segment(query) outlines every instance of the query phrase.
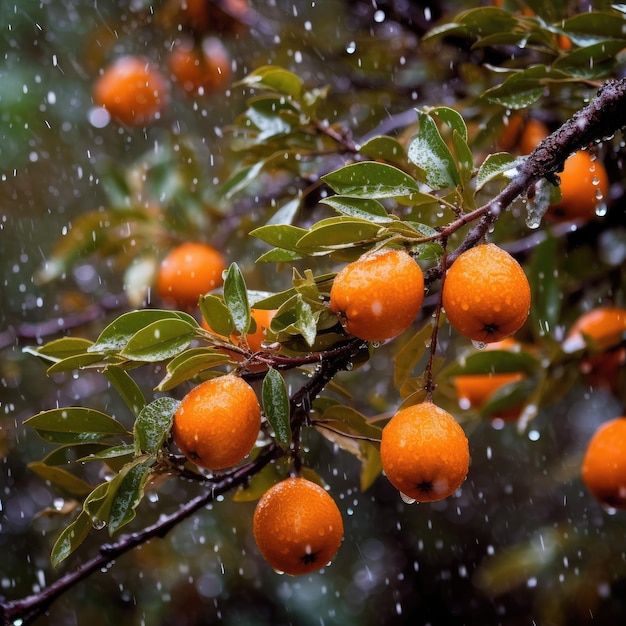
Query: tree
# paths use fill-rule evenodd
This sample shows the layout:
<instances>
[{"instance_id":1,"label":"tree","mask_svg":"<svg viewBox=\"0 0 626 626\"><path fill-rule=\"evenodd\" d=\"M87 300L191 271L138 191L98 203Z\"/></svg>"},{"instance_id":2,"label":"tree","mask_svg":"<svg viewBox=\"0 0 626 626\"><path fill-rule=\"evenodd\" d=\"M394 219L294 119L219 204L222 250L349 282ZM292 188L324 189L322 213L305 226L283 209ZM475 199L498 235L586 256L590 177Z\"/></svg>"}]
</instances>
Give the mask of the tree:
<instances>
[{"instance_id":1,"label":"tree","mask_svg":"<svg viewBox=\"0 0 626 626\"><path fill-rule=\"evenodd\" d=\"M376 66L375 51L383 35L370 39L368 53L357 58L372 67L351 67L348 91L336 75L331 86L315 81L315 73L258 63L231 88L247 99L227 132L230 155L220 164L227 173L217 190L204 176L214 153L175 131L127 168L111 166L106 178L110 206L80 212L67 236L58 241L39 279L53 283L84 259L123 268L128 307L88 338L67 334L27 351L48 364L48 374L102 374L121 400L113 408L77 406L50 407L25 422L54 447L30 468L63 494L71 520L51 548L55 567L85 547L94 527L107 529L111 537L88 559L30 597L2 603L5 623L30 622L64 591L152 538L163 536L182 521L227 494L240 501L255 501L273 484L295 473L323 484L334 477L318 463L322 454L353 455L359 468L345 479L365 493L381 478L379 444L384 425L401 408L432 401L453 413L470 436L495 416L497 432L512 432L503 417L513 414L520 439L542 411L555 411L583 376L610 362L599 378L624 406L624 326L607 342L583 329L578 343L565 332L587 308L624 305L623 256L597 258L600 249L623 238L620 132L626 110L625 82L617 78L623 41L621 10L607 5L576 14L566 6L484 7L445 14L437 26L390 3L371 16L357 3L345 9L352 18L392 25L410 41L418 41L423 60L387 59L398 75ZM488 240L520 259L531 287L530 319L516 335L516 348L474 346L447 323L441 300L447 272L461 255ZM231 469L203 470L172 443L171 430L182 399L199 383L231 372L257 388L264 414L262 432L249 457ZM408 251L423 272L427 297L409 331L374 341L350 334L349 312L328 307L337 269L388 248ZM148 286L156 284L160 249L198 238L217 245L249 234L260 270L253 270L247 259L230 263L219 288L199 296L197 309L177 310L166 301L151 301ZM592 194L588 218L564 222L550 209L561 201L558 177L570 155L584 149L593 154L592 175L606 166L612 184L610 195ZM476 568L475 585L495 597L542 568L527 561L536 553L522 542L515 557L508 555ZM203 41L210 31L173 1L159 8L144 28L166 34L177 44L179 22L192 40ZM270 16L238 3L218 2L223 29L251 28L247 37L266 40L275 27ZM512 374L518 375L480 405L459 407L453 384L461 377ZM519 137L504 152L494 148L507 128L524 133L531 119L546 123L547 133L529 155L516 154ZM147 501L172 481L189 487L175 511L136 518ZM353 123L347 111L353 89L368 103L368 91L387 95L392 85L401 86L386 119L374 97ZM252 349L247 339L256 329L255 310L275 310L261 346ZM551 529L550 550L576 550L566 528ZM137 119L139 133L153 116L168 115L165 107ZM472 473L479 462L475 457L463 494L473 493ZM417 109L405 107L412 91L418 92ZM347 44L347 62L361 44L360 40ZM198 97L186 86L175 98ZM589 261L589 269L571 263L575 256ZM290 281L274 268L293 268ZM401 284L403 277L390 275L387 284ZM561 603L555 613L572 609Z\"/></svg>"}]
</instances>

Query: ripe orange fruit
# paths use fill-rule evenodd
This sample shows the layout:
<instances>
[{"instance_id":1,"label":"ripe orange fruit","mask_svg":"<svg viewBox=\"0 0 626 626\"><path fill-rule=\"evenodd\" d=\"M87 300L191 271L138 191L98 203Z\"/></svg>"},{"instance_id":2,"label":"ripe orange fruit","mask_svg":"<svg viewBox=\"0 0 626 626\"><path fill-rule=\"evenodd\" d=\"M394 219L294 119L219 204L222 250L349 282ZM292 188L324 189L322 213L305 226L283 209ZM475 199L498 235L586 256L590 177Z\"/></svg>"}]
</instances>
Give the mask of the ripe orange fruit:
<instances>
[{"instance_id":1,"label":"ripe orange fruit","mask_svg":"<svg viewBox=\"0 0 626 626\"><path fill-rule=\"evenodd\" d=\"M564 347L568 345L574 350L586 346L587 339L591 340L592 351L597 353L584 359L581 364L581 369L588 383L594 386L605 387L615 390L619 389L619 369L626 364L626 348L622 347L615 349L626 336L626 309L615 307L602 307L589 311L578 318L569 331Z\"/></svg>"},{"instance_id":2,"label":"ripe orange fruit","mask_svg":"<svg viewBox=\"0 0 626 626\"><path fill-rule=\"evenodd\" d=\"M449 322L459 333L472 340L487 343L498 341L514 334L524 323L528 316L531 298L530 286L522 268L512 256L494 244L482 244L463 252L453 263L448 271L443 284L442 301Z\"/></svg>"},{"instance_id":3,"label":"ripe orange fruit","mask_svg":"<svg viewBox=\"0 0 626 626\"><path fill-rule=\"evenodd\" d=\"M251 386L240 378L232 374L227 374L207 381L195 387L183 399L174 416L172 432L173 440L188 459L197 465L212 470L217 470L227 468L237 464L250 452L257 439L261 423L261 411L257 397Z\"/></svg>"},{"instance_id":4,"label":"ripe orange fruit","mask_svg":"<svg viewBox=\"0 0 626 626\"><path fill-rule=\"evenodd\" d=\"M517 147L524 125L524 117L518 113L514 113L503 117L503 127L497 142L497 146L499 150L510 152Z\"/></svg>"},{"instance_id":5,"label":"ripe orange fruit","mask_svg":"<svg viewBox=\"0 0 626 626\"><path fill-rule=\"evenodd\" d=\"M264 559L276 570L293 576L305 574L321 569L335 556L343 537L343 523L341 514L333 498L320 486L306 479L298 477L284 480L270 488L257 503L253 518L253 531L256 543Z\"/></svg>"},{"instance_id":6,"label":"ripe orange fruit","mask_svg":"<svg viewBox=\"0 0 626 626\"><path fill-rule=\"evenodd\" d=\"M169 66L173 76L187 95L195 96L223 90L230 83L231 73L231 64L228 51L220 40L214 37L206 37L200 47L196 47L191 39L179 41L170 53L169 60Z\"/></svg>"},{"instance_id":7,"label":"ripe orange fruit","mask_svg":"<svg viewBox=\"0 0 626 626\"><path fill-rule=\"evenodd\" d=\"M518 147L519 153L523 155L529 154L536 148L539 143L549 135L549 128L542 122L535 118L529 118L526 122L519 138Z\"/></svg>"},{"instance_id":8,"label":"ripe orange fruit","mask_svg":"<svg viewBox=\"0 0 626 626\"><path fill-rule=\"evenodd\" d=\"M580 150L571 155L565 162L563 171L559 174L562 199L559 203L550 206L546 214L546 218L554 222L577 220L589 221L595 218L598 204L607 198L609 187L608 175L604 166L599 160L594 160L588 151Z\"/></svg>"},{"instance_id":9,"label":"ripe orange fruit","mask_svg":"<svg viewBox=\"0 0 626 626\"><path fill-rule=\"evenodd\" d=\"M167 83L158 70L154 68L148 60L134 56L123 56L114 61L95 82L93 88L93 99L96 104L106 109L113 118L122 123L130 125L136 125L148 122L159 116L163 109L167 98Z\"/></svg>"},{"instance_id":10,"label":"ripe orange fruit","mask_svg":"<svg viewBox=\"0 0 626 626\"><path fill-rule=\"evenodd\" d=\"M177 306L185 308L197 306L200 295L219 287L223 284L222 272L226 269L225 260L217 250L206 244L195 242L187 242L176 247L164 258L160 265L157 276L157 292L161 298L173 301Z\"/></svg>"},{"instance_id":11,"label":"ripe orange fruit","mask_svg":"<svg viewBox=\"0 0 626 626\"><path fill-rule=\"evenodd\" d=\"M389 481L403 494L419 502L429 502L441 500L453 494L466 478L470 461L468 440L462 428L451 414L429 401L400 410L383 428L380 449L382 467Z\"/></svg>"},{"instance_id":12,"label":"ripe orange fruit","mask_svg":"<svg viewBox=\"0 0 626 626\"><path fill-rule=\"evenodd\" d=\"M338 315L346 331L358 338L369 341L381 341L394 337L407 329L414 320L422 305L424 297L424 280L421 268L406 251L383 249L363 256L343 268L335 277L330 293L330 309Z\"/></svg>"},{"instance_id":13,"label":"ripe orange fruit","mask_svg":"<svg viewBox=\"0 0 626 626\"><path fill-rule=\"evenodd\" d=\"M245 27L241 19L250 9L247 0L223 0L218 3L207 0L177 0L180 4L180 9L182 21L193 30L200 33L211 31L223 34L237 34Z\"/></svg>"},{"instance_id":14,"label":"ripe orange fruit","mask_svg":"<svg viewBox=\"0 0 626 626\"><path fill-rule=\"evenodd\" d=\"M603 423L594 434L588 444L582 463L582 479L593 496L602 503L613 508L626 509L626 417L619 417Z\"/></svg>"}]
</instances>

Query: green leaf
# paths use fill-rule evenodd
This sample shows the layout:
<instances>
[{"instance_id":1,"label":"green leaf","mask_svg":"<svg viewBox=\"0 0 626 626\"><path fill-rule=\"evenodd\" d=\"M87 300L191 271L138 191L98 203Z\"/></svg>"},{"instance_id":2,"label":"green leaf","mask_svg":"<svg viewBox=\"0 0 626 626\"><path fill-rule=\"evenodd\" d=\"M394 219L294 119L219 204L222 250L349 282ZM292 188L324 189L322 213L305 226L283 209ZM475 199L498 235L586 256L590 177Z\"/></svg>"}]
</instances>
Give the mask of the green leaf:
<instances>
[{"instance_id":1,"label":"green leaf","mask_svg":"<svg viewBox=\"0 0 626 626\"><path fill-rule=\"evenodd\" d=\"M396 389L400 389L405 382L410 376L417 363L421 360L430 344L432 333L432 324L425 324L414 336L403 345L401 349L396 355L394 359L394 385Z\"/></svg>"},{"instance_id":2,"label":"green leaf","mask_svg":"<svg viewBox=\"0 0 626 626\"><path fill-rule=\"evenodd\" d=\"M33 462L28 464L28 468L44 480L48 481L57 488L74 497L81 497L87 494L92 490L92 486L68 471L58 467L50 466L42 462Z\"/></svg>"},{"instance_id":3,"label":"green leaf","mask_svg":"<svg viewBox=\"0 0 626 626\"><path fill-rule=\"evenodd\" d=\"M297 242L307 233L306 229L290 225L267 225L254 229L249 234L269 244L285 250L297 251Z\"/></svg>"},{"instance_id":4,"label":"green leaf","mask_svg":"<svg viewBox=\"0 0 626 626\"><path fill-rule=\"evenodd\" d=\"M257 263L288 263L305 257L305 255L294 251L277 248L275 248L258 257L256 260Z\"/></svg>"},{"instance_id":5,"label":"green leaf","mask_svg":"<svg viewBox=\"0 0 626 626\"><path fill-rule=\"evenodd\" d=\"M480 190L489 182L497 178L502 177L510 179L517 173L516 166L517 159L506 153L489 154L480 167L476 179L476 191Z\"/></svg>"},{"instance_id":6,"label":"green leaf","mask_svg":"<svg viewBox=\"0 0 626 626\"><path fill-rule=\"evenodd\" d=\"M208 294L210 295L201 296L199 302L199 307L202 315L208 325L214 332L223 337L229 337L235 328L231 314L223 300L219 296Z\"/></svg>"},{"instance_id":7,"label":"green leaf","mask_svg":"<svg viewBox=\"0 0 626 626\"><path fill-rule=\"evenodd\" d=\"M113 446L77 459L78 462L101 461L107 461L112 459L116 459L127 456L134 456L135 448L134 444L124 444L126 445Z\"/></svg>"},{"instance_id":8,"label":"green leaf","mask_svg":"<svg viewBox=\"0 0 626 626\"><path fill-rule=\"evenodd\" d=\"M193 317L185 313L173 311L147 309L128 312L120 316L104 329L95 343L89 348L89 352L108 353L117 353L123 350L134 335L152 323L164 320L182 320L197 328L197 323Z\"/></svg>"},{"instance_id":9,"label":"green leaf","mask_svg":"<svg viewBox=\"0 0 626 626\"><path fill-rule=\"evenodd\" d=\"M103 371L104 376L108 379L134 415L137 416L144 407L146 402L142 391L132 377L126 371L119 367L113 366L107 366Z\"/></svg>"},{"instance_id":10,"label":"green leaf","mask_svg":"<svg viewBox=\"0 0 626 626\"><path fill-rule=\"evenodd\" d=\"M333 196L321 200L321 203L328 205L338 212L346 216L362 220L366 220L378 224L384 224L397 221L394 217L390 215L382 204L376 200L368 198L357 198L346 196Z\"/></svg>"},{"instance_id":11,"label":"green leaf","mask_svg":"<svg viewBox=\"0 0 626 626\"><path fill-rule=\"evenodd\" d=\"M384 232L380 225L369 221L346 216L324 219L314 225L297 243L298 248L304 250L321 250L349 246L355 243L366 242L376 238L379 233Z\"/></svg>"},{"instance_id":12,"label":"green leaf","mask_svg":"<svg viewBox=\"0 0 626 626\"><path fill-rule=\"evenodd\" d=\"M512 109L521 109L526 108L538 100L545 93L546 83L570 78L567 73L554 70L549 70L544 66L535 66L526 70L515 73L508 77L503 83L484 92L483 97L490 101Z\"/></svg>"},{"instance_id":13,"label":"green leaf","mask_svg":"<svg viewBox=\"0 0 626 626\"><path fill-rule=\"evenodd\" d=\"M89 515L83 510L74 521L63 530L57 539L51 551L51 563L53 567L56 567L72 553L87 537L92 527L92 521Z\"/></svg>"},{"instance_id":14,"label":"green leaf","mask_svg":"<svg viewBox=\"0 0 626 626\"><path fill-rule=\"evenodd\" d=\"M440 119L441 120L454 131L458 133L461 139L466 143L468 136L467 127L463 118L457 111L449 107L441 106L427 109L427 113Z\"/></svg>"},{"instance_id":15,"label":"green leaf","mask_svg":"<svg viewBox=\"0 0 626 626\"><path fill-rule=\"evenodd\" d=\"M291 224L301 207L304 195L302 195L288 201L277 210L267 222L267 225L287 225Z\"/></svg>"},{"instance_id":16,"label":"green leaf","mask_svg":"<svg viewBox=\"0 0 626 626\"><path fill-rule=\"evenodd\" d=\"M247 75L241 82L241 84L253 87L258 86L298 99L302 94L303 89L302 82L298 76L286 70L276 66L267 65L258 68Z\"/></svg>"},{"instance_id":17,"label":"green leaf","mask_svg":"<svg viewBox=\"0 0 626 626\"><path fill-rule=\"evenodd\" d=\"M407 201L413 198L419 198L424 195L420 193L417 182L405 172L391 165L374 162L360 162L345 166L321 177L337 194L371 199L394 198Z\"/></svg>"},{"instance_id":18,"label":"green leaf","mask_svg":"<svg viewBox=\"0 0 626 626\"><path fill-rule=\"evenodd\" d=\"M313 313L311 306L303 300L302 296L298 294L296 309L296 321L295 326L309 346L313 346L314 345L317 333L316 317Z\"/></svg>"},{"instance_id":19,"label":"green leaf","mask_svg":"<svg viewBox=\"0 0 626 626\"><path fill-rule=\"evenodd\" d=\"M584 47L600 43L608 39L619 40L624 40L624 18L623 13L604 11L591 11L578 14L569 19L565 20L562 24L562 32L572 39L579 46Z\"/></svg>"},{"instance_id":20,"label":"green leaf","mask_svg":"<svg viewBox=\"0 0 626 626\"><path fill-rule=\"evenodd\" d=\"M245 281L237 263L232 263L227 271L224 282L224 299L232 318L235 329L242 335L247 333L250 327L251 317Z\"/></svg>"},{"instance_id":21,"label":"green leaf","mask_svg":"<svg viewBox=\"0 0 626 626\"><path fill-rule=\"evenodd\" d=\"M65 337L50 342L34 350L35 353L42 356L60 360L79 355L84 354L93 343L92 341L86 339L75 337Z\"/></svg>"},{"instance_id":22,"label":"green leaf","mask_svg":"<svg viewBox=\"0 0 626 626\"><path fill-rule=\"evenodd\" d=\"M103 357L101 354L95 353L83 353L70 356L56 362L47 369L47 374L52 374L60 372L71 371L104 364Z\"/></svg>"},{"instance_id":23,"label":"green leaf","mask_svg":"<svg viewBox=\"0 0 626 626\"><path fill-rule=\"evenodd\" d=\"M24 424L35 429L40 436L47 441L54 443L88 443L113 436L122 436L130 434L123 426L113 418L97 410L80 407L65 407L42 412L26 420Z\"/></svg>"},{"instance_id":24,"label":"green leaf","mask_svg":"<svg viewBox=\"0 0 626 626\"><path fill-rule=\"evenodd\" d=\"M193 348L185 351L167 363L167 373L156 388L159 391L167 391L205 371L226 363L230 362L229 358L225 353L220 352L213 348Z\"/></svg>"},{"instance_id":25,"label":"green leaf","mask_svg":"<svg viewBox=\"0 0 626 626\"><path fill-rule=\"evenodd\" d=\"M558 265L557 260L561 252L559 240L549 234L544 241L535 246L529 266L529 282L531 286L532 305L530 315L531 323L536 337L541 337L552 334L560 319L562 299L562 289L557 279L558 275L555 269Z\"/></svg>"},{"instance_id":26,"label":"green leaf","mask_svg":"<svg viewBox=\"0 0 626 626\"><path fill-rule=\"evenodd\" d=\"M149 459L135 464L128 464L125 472L123 469L119 475L122 477L110 505L110 511L108 521L109 534L111 535L135 518L136 512L136 508L143 498L145 485L152 471L153 459Z\"/></svg>"},{"instance_id":27,"label":"green leaf","mask_svg":"<svg viewBox=\"0 0 626 626\"><path fill-rule=\"evenodd\" d=\"M270 367L263 381L262 392L262 397L264 412L274 432L275 439L284 450L288 450L290 446L291 442L290 407L286 384L281 374L276 370Z\"/></svg>"},{"instance_id":28,"label":"green leaf","mask_svg":"<svg viewBox=\"0 0 626 626\"><path fill-rule=\"evenodd\" d=\"M615 41L604 41L591 45L577 49L555 61L553 65L553 70L565 72L575 77L590 79L604 77L616 64L615 57L626 45L626 40L622 32L622 39Z\"/></svg>"},{"instance_id":29,"label":"green leaf","mask_svg":"<svg viewBox=\"0 0 626 626\"><path fill-rule=\"evenodd\" d=\"M525 351L490 349L475 352L455 362L441 372L441 376L451 377L463 375L501 374L508 373L522 373L530 375L536 372L539 364L537 358Z\"/></svg>"},{"instance_id":30,"label":"green leaf","mask_svg":"<svg viewBox=\"0 0 626 626\"><path fill-rule=\"evenodd\" d=\"M407 157L405 149L400 142L395 139L388 136L377 136L370 139L359 147L359 153L375 160L382 160L401 165L405 163Z\"/></svg>"},{"instance_id":31,"label":"green leaf","mask_svg":"<svg viewBox=\"0 0 626 626\"><path fill-rule=\"evenodd\" d=\"M198 324L194 321L193 325L182 319L163 319L149 324L144 328L135 333L120 353L125 358L133 361L152 362L162 361L177 355L189 345L194 337Z\"/></svg>"},{"instance_id":32,"label":"green leaf","mask_svg":"<svg viewBox=\"0 0 626 626\"><path fill-rule=\"evenodd\" d=\"M135 445L135 453L138 457L141 453L156 454L163 445L170 432L173 420L173 416L180 405L180 401L169 397L161 397L146 405L136 419L134 427Z\"/></svg>"},{"instance_id":33,"label":"green leaf","mask_svg":"<svg viewBox=\"0 0 626 626\"><path fill-rule=\"evenodd\" d=\"M433 189L455 188L460 182L460 176L453 156L443 139L435 122L428 114L418 111L419 125L419 132L409 145L408 154L409 161L414 164L424 172L425 182Z\"/></svg>"}]
</instances>

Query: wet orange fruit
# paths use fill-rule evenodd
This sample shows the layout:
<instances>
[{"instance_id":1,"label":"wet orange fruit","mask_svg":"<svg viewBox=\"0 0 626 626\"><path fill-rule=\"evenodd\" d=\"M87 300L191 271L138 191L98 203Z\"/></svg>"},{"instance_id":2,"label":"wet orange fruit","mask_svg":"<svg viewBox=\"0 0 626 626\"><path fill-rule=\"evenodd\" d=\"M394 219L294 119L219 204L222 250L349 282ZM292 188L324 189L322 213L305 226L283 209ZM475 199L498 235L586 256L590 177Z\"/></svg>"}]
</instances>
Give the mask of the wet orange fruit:
<instances>
[{"instance_id":1,"label":"wet orange fruit","mask_svg":"<svg viewBox=\"0 0 626 626\"><path fill-rule=\"evenodd\" d=\"M519 138L518 145L519 153L523 155L530 154L537 146L541 142L549 135L549 128L542 122L535 118L529 118L526 122Z\"/></svg>"},{"instance_id":2,"label":"wet orange fruit","mask_svg":"<svg viewBox=\"0 0 626 626\"><path fill-rule=\"evenodd\" d=\"M465 374L454 377L453 383L461 408L474 408L479 410L488 403L492 396L500 389L506 385L517 382L525 378L525 374L521 372L502 372L498 373ZM488 344L485 350L515 350L519 344L510 338L501 341ZM519 417L520 409L516 406L493 415L505 420L513 420Z\"/></svg>"},{"instance_id":3,"label":"wet orange fruit","mask_svg":"<svg viewBox=\"0 0 626 626\"><path fill-rule=\"evenodd\" d=\"M348 333L366 341L382 341L394 337L407 329L414 320L422 305L424 297L424 280L421 268L406 251L385 249L362 256L343 268L335 277L330 293L330 309L337 314L345 329Z\"/></svg>"},{"instance_id":4,"label":"wet orange fruit","mask_svg":"<svg viewBox=\"0 0 626 626\"><path fill-rule=\"evenodd\" d=\"M224 45L217 37L206 37L199 46L195 46L192 40L180 40L170 53L169 65L172 75L186 94L196 96L224 90L230 82L231 76L231 63L229 54Z\"/></svg>"},{"instance_id":5,"label":"wet orange fruit","mask_svg":"<svg viewBox=\"0 0 626 626\"><path fill-rule=\"evenodd\" d=\"M550 206L546 214L546 219L555 222L578 220L589 221L597 217L596 212L599 204L606 201L609 188L608 176L604 165L598 160L592 158L588 151L581 150L570 156L565 162L563 171L559 174L562 199L559 203Z\"/></svg>"},{"instance_id":6,"label":"wet orange fruit","mask_svg":"<svg viewBox=\"0 0 626 626\"><path fill-rule=\"evenodd\" d=\"M618 417L602 424L594 434L588 444L582 463L582 479L593 496L603 504L615 508L626 509L626 417Z\"/></svg>"},{"instance_id":7,"label":"wet orange fruit","mask_svg":"<svg viewBox=\"0 0 626 626\"><path fill-rule=\"evenodd\" d=\"M93 99L96 104L106 109L113 118L122 123L130 125L136 125L151 121L161 113L166 103L167 97L167 83L158 70L152 66L150 62L144 58L132 56L119 57L104 72L96 81L93 87Z\"/></svg>"},{"instance_id":8,"label":"wet orange fruit","mask_svg":"<svg viewBox=\"0 0 626 626\"><path fill-rule=\"evenodd\" d=\"M194 242L187 242L176 247L162 260L158 271L156 289L161 298L173 301L178 307L187 308L197 306L200 294L205 294L223 284L222 272L226 269L225 260L217 250L206 244Z\"/></svg>"},{"instance_id":9,"label":"wet orange fruit","mask_svg":"<svg viewBox=\"0 0 626 626\"><path fill-rule=\"evenodd\" d=\"M530 286L522 268L512 256L494 244L483 244L470 249L461 254L453 263L448 271L443 284L442 301L449 322L458 332L468 338L478 342L489 343L501 340L514 334L524 323L528 316L531 299Z\"/></svg>"},{"instance_id":10,"label":"wet orange fruit","mask_svg":"<svg viewBox=\"0 0 626 626\"><path fill-rule=\"evenodd\" d=\"M187 458L198 466L213 470L225 469L239 463L252 449L257 439L261 423L261 410L256 394L250 385L240 378L232 374L227 374L207 381L192 389L183 399L174 416L172 431L173 440Z\"/></svg>"},{"instance_id":11,"label":"wet orange fruit","mask_svg":"<svg viewBox=\"0 0 626 626\"><path fill-rule=\"evenodd\" d=\"M265 340L266 331L270 326L272 320L277 310L255 309L251 308L251 316L254 320L256 324L256 331L245 334L245 342L252 352L258 352L262 350L262 344ZM242 345L242 337L234 332L229 339L236 345ZM220 338L225 339L223 336L216 333L211 329L206 320L202 319L201 326L213 334L217 334Z\"/></svg>"},{"instance_id":12,"label":"wet orange fruit","mask_svg":"<svg viewBox=\"0 0 626 626\"><path fill-rule=\"evenodd\" d=\"M587 346L593 354L581 361L581 370L589 384L601 387L607 387L617 392L619 385L619 371L626 363L626 348L619 346L626 336L626 309L615 307L599 307L584 314L572 325L563 348L573 351Z\"/></svg>"},{"instance_id":13,"label":"wet orange fruit","mask_svg":"<svg viewBox=\"0 0 626 626\"><path fill-rule=\"evenodd\" d=\"M270 488L257 503L253 519L253 531L256 543L264 559L276 570L293 576L305 574L321 569L335 556L343 537L343 523L341 514L333 498L320 486L304 478L296 477L286 479Z\"/></svg>"},{"instance_id":14,"label":"wet orange fruit","mask_svg":"<svg viewBox=\"0 0 626 626\"><path fill-rule=\"evenodd\" d=\"M462 428L452 415L431 402L424 402L399 411L383 428L380 449L382 467L388 479L402 494L419 502L429 502L441 500L453 494L464 481L468 472L470 456L468 440Z\"/></svg>"}]
</instances>

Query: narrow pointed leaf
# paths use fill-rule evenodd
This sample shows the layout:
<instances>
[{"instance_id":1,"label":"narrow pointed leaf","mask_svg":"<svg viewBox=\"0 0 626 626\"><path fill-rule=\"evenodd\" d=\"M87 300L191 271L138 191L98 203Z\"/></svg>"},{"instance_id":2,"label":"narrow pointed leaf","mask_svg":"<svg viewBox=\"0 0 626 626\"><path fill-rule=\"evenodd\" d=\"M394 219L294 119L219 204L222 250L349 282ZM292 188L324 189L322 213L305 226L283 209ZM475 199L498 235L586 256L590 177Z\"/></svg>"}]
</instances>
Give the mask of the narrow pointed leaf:
<instances>
[{"instance_id":1,"label":"narrow pointed leaf","mask_svg":"<svg viewBox=\"0 0 626 626\"><path fill-rule=\"evenodd\" d=\"M103 370L103 374L110 382L134 415L137 416L145 405L145 398L140 388L131 376L124 370L119 367L109 366Z\"/></svg>"},{"instance_id":2,"label":"narrow pointed leaf","mask_svg":"<svg viewBox=\"0 0 626 626\"><path fill-rule=\"evenodd\" d=\"M122 356L132 361L155 362L170 358L182 352L191 342L198 326L194 319L194 325L183 319L174 318L158 320L135 333L121 352Z\"/></svg>"},{"instance_id":3,"label":"narrow pointed leaf","mask_svg":"<svg viewBox=\"0 0 626 626\"><path fill-rule=\"evenodd\" d=\"M51 563L53 567L56 567L81 545L88 535L92 527L92 522L89 516L85 511L81 511L77 518L63 530L57 539L51 551Z\"/></svg>"},{"instance_id":4,"label":"narrow pointed leaf","mask_svg":"<svg viewBox=\"0 0 626 626\"><path fill-rule=\"evenodd\" d=\"M130 466L123 476L112 500L110 507L108 522L109 534L113 534L122 527L134 519L136 512L136 508L143 498L145 485L152 471L153 459L148 460Z\"/></svg>"},{"instance_id":5,"label":"narrow pointed leaf","mask_svg":"<svg viewBox=\"0 0 626 626\"><path fill-rule=\"evenodd\" d=\"M287 450L291 443L290 407L286 384L281 374L273 368L270 367L263 381L262 392L262 398L265 415L274 431L276 441L283 449Z\"/></svg>"},{"instance_id":6,"label":"narrow pointed leaf","mask_svg":"<svg viewBox=\"0 0 626 626\"><path fill-rule=\"evenodd\" d=\"M227 272L224 283L224 299L232 318L235 329L241 334L247 333L250 326L251 317L245 282L237 263L232 263Z\"/></svg>"}]
</instances>

